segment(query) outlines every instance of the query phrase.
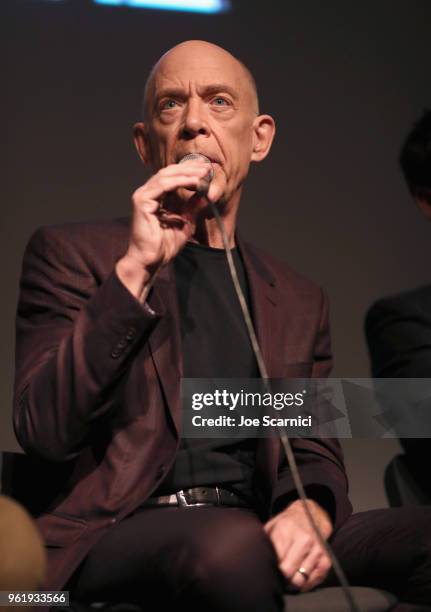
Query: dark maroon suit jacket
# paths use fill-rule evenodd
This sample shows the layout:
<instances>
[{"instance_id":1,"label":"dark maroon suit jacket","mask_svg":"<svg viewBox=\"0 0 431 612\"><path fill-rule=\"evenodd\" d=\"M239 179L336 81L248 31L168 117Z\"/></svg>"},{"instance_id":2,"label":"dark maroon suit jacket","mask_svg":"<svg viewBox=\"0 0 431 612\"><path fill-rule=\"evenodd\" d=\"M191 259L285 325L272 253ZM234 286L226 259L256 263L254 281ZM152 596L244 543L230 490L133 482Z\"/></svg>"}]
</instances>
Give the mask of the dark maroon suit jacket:
<instances>
[{"instance_id":1,"label":"dark maroon suit jacket","mask_svg":"<svg viewBox=\"0 0 431 612\"><path fill-rule=\"evenodd\" d=\"M159 275L147 301L156 314L149 312L132 296L115 274L115 263L127 250L129 219L108 222L73 224L38 229L30 240L24 258L17 318L16 371L14 410L15 433L27 455L14 456L6 486L10 494L22 501L35 517L48 549L48 573L44 589L60 590L97 540L114 524L137 508L156 489L174 460L179 441L181 359L178 309L172 264L164 267ZM292 270L238 239L250 288L253 315L270 378L328 376L331 364L327 303L321 290ZM338 527L351 514L341 450L336 440L292 440L306 491L327 506ZM254 484L256 498L264 519L297 495L277 439L261 439L258 446Z\"/></svg>"}]
</instances>

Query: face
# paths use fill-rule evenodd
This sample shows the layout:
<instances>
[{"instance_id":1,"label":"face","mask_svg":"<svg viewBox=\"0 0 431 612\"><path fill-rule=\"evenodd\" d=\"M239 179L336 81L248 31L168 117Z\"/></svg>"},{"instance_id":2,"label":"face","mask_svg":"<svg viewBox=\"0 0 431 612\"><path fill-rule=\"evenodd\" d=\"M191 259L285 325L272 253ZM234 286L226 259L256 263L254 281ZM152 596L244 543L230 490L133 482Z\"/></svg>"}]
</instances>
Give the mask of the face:
<instances>
[{"instance_id":1,"label":"face","mask_svg":"<svg viewBox=\"0 0 431 612\"><path fill-rule=\"evenodd\" d=\"M213 182L218 186L219 199L226 202L235 199L248 172L250 161L262 158L263 145L262 140L263 132L268 132L268 116L257 116L257 102L253 88L243 66L224 50L211 44L192 41L175 48L162 58L157 67L148 93L147 108L148 117L145 124L138 124L141 138L141 156L156 169L175 163L188 153L201 153L212 161L214 172ZM192 192L182 189L179 197L188 199Z\"/></svg>"}]
</instances>

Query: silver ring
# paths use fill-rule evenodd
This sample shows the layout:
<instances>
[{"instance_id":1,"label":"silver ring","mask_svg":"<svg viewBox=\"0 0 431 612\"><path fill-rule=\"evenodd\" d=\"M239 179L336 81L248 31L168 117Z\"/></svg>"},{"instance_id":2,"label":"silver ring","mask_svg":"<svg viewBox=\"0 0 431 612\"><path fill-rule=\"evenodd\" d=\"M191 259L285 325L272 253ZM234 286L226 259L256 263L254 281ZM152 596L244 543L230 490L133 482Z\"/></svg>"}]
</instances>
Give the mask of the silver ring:
<instances>
[{"instance_id":1,"label":"silver ring","mask_svg":"<svg viewBox=\"0 0 431 612\"><path fill-rule=\"evenodd\" d=\"M297 572L301 574L305 579L306 580L308 580L310 576L309 575L309 574L305 568L301 566L301 567L298 568Z\"/></svg>"}]
</instances>

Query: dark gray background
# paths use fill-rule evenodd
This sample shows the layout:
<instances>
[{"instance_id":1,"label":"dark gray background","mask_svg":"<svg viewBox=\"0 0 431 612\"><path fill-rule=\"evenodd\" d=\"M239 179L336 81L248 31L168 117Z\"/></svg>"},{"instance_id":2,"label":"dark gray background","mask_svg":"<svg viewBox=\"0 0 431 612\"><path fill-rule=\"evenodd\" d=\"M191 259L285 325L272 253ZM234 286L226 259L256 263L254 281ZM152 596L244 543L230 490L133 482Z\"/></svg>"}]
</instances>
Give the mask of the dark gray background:
<instances>
[{"instance_id":1,"label":"dark gray background","mask_svg":"<svg viewBox=\"0 0 431 612\"><path fill-rule=\"evenodd\" d=\"M147 177L138 160L131 142L131 124L139 118L141 92L148 70L161 53L182 40L199 37L222 45L245 61L255 74L260 92L262 110L275 116L278 131L271 157L252 169L243 200L240 226L246 237L291 264L323 286L331 298L336 375L348 377L368 376L369 366L363 335L363 318L367 308L377 297L428 282L431 230L410 199L397 166L398 147L412 123L431 102L431 60L430 43L431 3L427 0L368 0L360 2L301 0L270 2L233 0L233 12L219 17L92 5L90 1L2 0L0 11L7 51L6 69L3 73L4 98L3 127L7 138L1 241L2 280L0 361L1 365L1 448L14 449L10 420L13 367L13 323L23 246L37 226L59 222L120 216L129 212L130 195ZM345 445L356 509L385 504L381 484L382 467L397 448L396 441L352 441Z\"/></svg>"}]
</instances>

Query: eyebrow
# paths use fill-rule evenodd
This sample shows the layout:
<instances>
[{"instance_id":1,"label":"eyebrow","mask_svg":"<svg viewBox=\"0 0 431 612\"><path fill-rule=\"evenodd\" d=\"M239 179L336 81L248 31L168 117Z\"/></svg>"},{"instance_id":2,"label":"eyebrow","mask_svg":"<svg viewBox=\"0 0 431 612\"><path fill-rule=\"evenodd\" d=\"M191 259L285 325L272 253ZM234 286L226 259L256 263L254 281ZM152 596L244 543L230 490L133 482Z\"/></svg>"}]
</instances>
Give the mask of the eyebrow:
<instances>
[{"instance_id":1,"label":"eyebrow","mask_svg":"<svg viewBox=\"0 0 431 612\"><path fill-rule=\"evenodd\" d=\"M238 100L239 96L236 90L231 86L227 84L223 83L215 83L203 87L200 91L200 95L204 96L212 94L224 92L229 94L236 100ZM186 97L183 88L167 88L161 90L156 94L155 99L156 103L165 97L177 97L182 98Z\"/></svg>"}]
</instances>

